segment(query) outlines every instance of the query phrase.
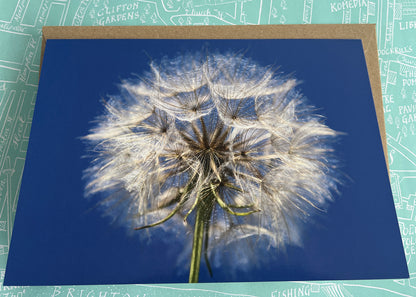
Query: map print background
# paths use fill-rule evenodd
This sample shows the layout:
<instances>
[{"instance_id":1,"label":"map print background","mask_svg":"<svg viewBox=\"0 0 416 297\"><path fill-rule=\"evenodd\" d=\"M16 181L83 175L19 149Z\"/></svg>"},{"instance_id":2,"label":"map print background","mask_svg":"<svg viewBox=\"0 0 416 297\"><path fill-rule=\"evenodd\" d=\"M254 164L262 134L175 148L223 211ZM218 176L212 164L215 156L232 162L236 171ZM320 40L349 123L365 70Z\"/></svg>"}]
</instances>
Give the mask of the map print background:
<instances>
[{"instance_id":1,"label":"map print background","mask_svg":"<svg viewBox=\"0 0 416 297\"><path fill-rule=\"evenodd\" d=\"M0 297L43 296L90 297L195 296L347 296L416 296L416 73L416 0L258 0L142 0L138 1L130 0L0 0L0 273L3 280L13 223L36 96L39 72L42 25L195 25L353 23L376 23L379 58L387 136L390 173L393 194L410 275L408 280L317 282L280 282L239 284L151 285L32 287L0 287ZM370 217L378 214L369 212Z\"/></svg>"}]
</instances>

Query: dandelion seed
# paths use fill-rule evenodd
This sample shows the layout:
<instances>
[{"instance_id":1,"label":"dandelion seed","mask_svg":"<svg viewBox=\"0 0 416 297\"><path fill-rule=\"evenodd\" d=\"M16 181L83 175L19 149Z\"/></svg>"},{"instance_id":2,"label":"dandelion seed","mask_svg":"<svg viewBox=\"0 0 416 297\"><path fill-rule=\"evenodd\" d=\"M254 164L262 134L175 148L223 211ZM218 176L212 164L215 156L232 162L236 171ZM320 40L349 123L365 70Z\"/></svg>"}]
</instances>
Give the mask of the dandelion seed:
<instances>
[{"instance_id":1,"label":"dandelion seed","mask_svg":"<svg viewBox=\"0 0 416 297\"><path fill-rule=\"evenodd\" d=\"M241 55L215 54L203 58L202 54L182 55L174 60L164 60L158 65L152 61L149 71L140 82L127 81L121 84L121 94L105 103L106 111L86 138L89 142L94 159L84 173L87 179L86 192L89 196L101 192L108 196L103 203L114 217L123 219L136 230L160 226L171 232L175 224L188 226L192 234L192 251L190 265L190 282L197 282L202 256L211 273L211 258L218 264L223 248L234 246L239 264L243 265L251 262L249 255L242 256L249 249L243 247L245 242L265 242L272 247L283 247L288 243L299 243L298 231L303 223L317 211L324 211L337 188L338 182L334 173L335 163L330 142L338 134L323 123L322 118L313 114L303 98L295 89L297 83L295 79L281 78L269 68L263 67Z\"/></svg>"}]
</instances>

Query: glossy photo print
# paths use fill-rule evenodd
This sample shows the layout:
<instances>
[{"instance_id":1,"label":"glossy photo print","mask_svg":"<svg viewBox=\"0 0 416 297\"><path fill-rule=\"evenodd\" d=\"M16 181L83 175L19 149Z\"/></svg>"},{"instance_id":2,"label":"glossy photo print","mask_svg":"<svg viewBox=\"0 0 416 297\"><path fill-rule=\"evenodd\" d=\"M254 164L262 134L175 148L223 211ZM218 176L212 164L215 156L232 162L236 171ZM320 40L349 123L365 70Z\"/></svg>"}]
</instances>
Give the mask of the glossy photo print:
<instances>
[{"instance_id":1,"label":"glossy photo print","mask_svg":"<svg viewBox=\"0 0 416 297\"><path fill-rule=\"evenodd\" d=\"M47 40L26 162L5 278L5 285L58 285L278 281L403 278L408 276L364 55L360 40Z\"/></svg>"}]
</instances>

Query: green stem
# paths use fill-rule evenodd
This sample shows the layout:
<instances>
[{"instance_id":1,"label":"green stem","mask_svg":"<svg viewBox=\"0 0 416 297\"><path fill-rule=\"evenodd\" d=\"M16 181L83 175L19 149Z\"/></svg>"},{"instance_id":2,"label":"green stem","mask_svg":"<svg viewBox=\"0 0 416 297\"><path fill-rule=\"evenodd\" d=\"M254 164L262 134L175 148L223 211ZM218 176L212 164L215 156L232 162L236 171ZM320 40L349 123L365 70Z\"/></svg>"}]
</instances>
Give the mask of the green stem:
<instances>
[{"instance_id":1,"label":"green stem","mask_svg":"<svg viewBox=\"0 0 416 297\"><path fill-rule=\"evenodd\" d=\"M190 270L189 277L189 283L196 283L198 282L200 267L201 258L203 242L204 233L205 217L205 211L204 206L200 203L197 207L197 211L196 215L195 226L193 241L192 253Z\"/></svg>"}]
</instances>

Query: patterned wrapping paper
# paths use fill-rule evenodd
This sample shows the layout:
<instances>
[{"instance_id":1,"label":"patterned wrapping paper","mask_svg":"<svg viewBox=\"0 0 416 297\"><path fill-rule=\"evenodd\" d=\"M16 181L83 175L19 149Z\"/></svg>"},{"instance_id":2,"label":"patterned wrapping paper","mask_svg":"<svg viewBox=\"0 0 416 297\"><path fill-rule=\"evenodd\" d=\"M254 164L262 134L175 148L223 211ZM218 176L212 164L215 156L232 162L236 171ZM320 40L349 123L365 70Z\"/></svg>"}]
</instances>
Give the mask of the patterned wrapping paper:
<instances>
[{"instance_id":1,"label":"patterned wrapping paper","mask_svg":"<svg viewBox=\"0 0 416 297\"><path fill-rule=\"evenodd\" d=\"M46 25L197 25L336 23L376 23L379 52L379 57L386 125L391 183L410 274L410 280L403 280L282 283L174 285L164 286L144 285L122 286L44 287L1 287L0 296L196 296L395 296L416 296L415 267L416 242L414 209L416 194L415 178L416 174L415 130L416 112L416 34L416 2L408 0L320 1L307 0L301 1L134 1L82 1L77 3L69 1L26 1L20 0L0 4L0 136L0 161L1 166L0 183L0 265L3 279L20 182L36 96L41 44L41 26Z\"/></svg>"}]
</instances>

